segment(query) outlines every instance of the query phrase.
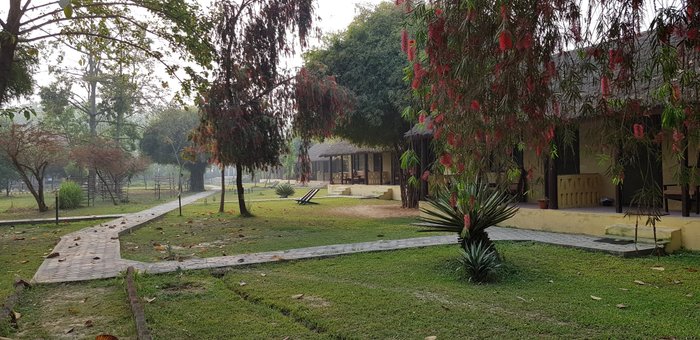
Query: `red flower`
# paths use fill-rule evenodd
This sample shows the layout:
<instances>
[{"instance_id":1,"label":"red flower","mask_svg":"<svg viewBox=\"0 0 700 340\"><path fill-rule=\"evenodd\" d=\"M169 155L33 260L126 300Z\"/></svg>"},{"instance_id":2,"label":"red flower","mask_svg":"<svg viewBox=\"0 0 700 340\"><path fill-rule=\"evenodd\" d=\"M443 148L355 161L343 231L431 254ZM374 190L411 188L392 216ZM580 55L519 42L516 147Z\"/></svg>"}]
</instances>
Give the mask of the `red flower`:
<instances>
[{"instance_id":1,"label":"red flower","mask_svg":"<svg viewBox=\"0 0 700 340\"><path fill-rule=\"evenodd\" d=\"M445 114L441 113L439 114L434 118L434 122L437 123L441 123L444 119L444 115Z\"/></svg>"},{"instance_id":2,"label":"red flower","mask_svg":"<svg viewBox=\"0 0 700 340\"><path fill-rule=\"evenodd\" d=\"M471 227L471 219L469 214L465 214L464 217L464 229L469 230Z\"/></svg>"},{"instance_id":3,"label":"red flower","mask_svg":"<svg viewBox=\"0 0 700 340\"><path fill-rule=\"evenodd\" d=\"M443 10L439 8L436 8L435 11L435 15L437 16L441 16L443 14Z\"/></svg>"},{"instance_id":4,"label":"red flower","mask_svg":"<svg viewBox=\"0 0 700 340\"><path fill-rule=\"evenodd\" d=\"M475 111L479 111L480 109L480 105L478 101L476 100L472 100L470 105L471 109Z\"/></svg>"},{"instance_id":5,"label":"red flower","mask_svg":"<svg viewBox=\"0 0 700 340\"><path fill-rule=\"evenodd\" d=\"M456 139L454 133L450 132L447 135L447 141L450 146L454 147L456 144Z\"/></svg>"},{"instance_id":6,"label":"red flower","mask_svg":"<svg viewBox=\"0 0 700 340\"><path fill-rule=\"evenodd\" d=\"M674 129L673 134L673 138L674 142L678 142L684 139L685 138L684 134L676 129Z\"/></svg>"},{"instance_id":7,"label":"red flower","mask_svg":"<svg viewBox=\"0 0 700 340\"><path fill-rule=\"evenodd\" d=\"M420 124L421 122L421 124L425 122L425 118L426 118L424 114L420 114L418 118L419 122Z\"/></svg>"},{"instance_id":8,"label":"red flower","mask_svg":"<svg viewBox=\"0 0 700 340\"><path fill-rule=\"evenodd\" d=\"M450 204L453 208L456 207L457 203L456 193L454 192L452 192L450 198Z\"/></svg>"},{"instance_id":9,"label":"red flower","mask_svg":"<svg viewBox=\"0 0 700 340\"><path fill-rule=\"evenodd\" d=\"M644 126L640 124L634 124L633 127L633 133L635 138L639 140L644 138L645 135L644 130Z\"/></svg>"},{"instance_id":10,"label":"red flower","mask_svg":"<svg viewBox=\"0 0 700 340\"><path fill-rule=\"evenodd\" d=\"M421 177L422 180L427 182L429 178L430 174L430 171L426 170Z\"/></svg>"},{"instance_id":11,"label":"red flower","mask_svg":"<svg viewBox=\"0 0 700 340\"><path fill-rule=\"evenodd\" d=\"M603 97L607 97L609 94L609 81L607 77L608 76L604 76L602 77L601 78L601 92Z\"/></svg>"},{"instance_id":12,"label":"red flower","mask_svg":"<svg viewBox=\"0 0 700 340\"><path fill-rule=\"evenodd\" d=\"M499 35L499 47L502 52L512 48L512 40L508 31L502 31Z\"/></svg>"},{"instance_id":13,"label":"red flower","mask_svg":"<svg viewBox=\"0 0 700 340\"><path fill-rule=\"evenodd\" d=\"M465 167L464 163L460 162L457 165L458 174L459 173L463 173L465 168Z\"/></svg>"},{"instance_id":14,"label":"red flower","mask_svg":"<svg viewBox=\"0 0 700 340\"><path fill-rule=\"evenodd\" d=\"M672 98L675 102L676 101L680 100L681 96L681 91L678 85L676 84L675 83L672 87Z\"/></svg>"},{"instance_id":15,"label":"red flower","mask_svg":"<svg viewBox=\"0 0 700 340\"><path fill-rule=\"evenodd\" d=\"M448 153L444 153L440 158L440 162L443 166L447 167L451 167L452 165L452 156Z\"/></svg>"},{"instance_id":16,"label":"red flower","mask_svg":"<svg viewBox=\"0 0 700 340\"><path fill-rule=\"evenodd\" d=\"M404 28L402 31L401 42L401 46L402 50L404 53L408 53L409 41L408 37L408 33Z\"/></svg>"}]
</instances>

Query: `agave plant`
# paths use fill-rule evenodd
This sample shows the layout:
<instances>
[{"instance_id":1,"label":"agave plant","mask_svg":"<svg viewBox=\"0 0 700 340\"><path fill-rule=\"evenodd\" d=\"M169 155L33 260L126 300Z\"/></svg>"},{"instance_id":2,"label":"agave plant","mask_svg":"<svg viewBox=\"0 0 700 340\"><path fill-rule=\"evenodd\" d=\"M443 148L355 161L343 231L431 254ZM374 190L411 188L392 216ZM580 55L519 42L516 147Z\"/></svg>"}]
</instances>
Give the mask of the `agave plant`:
<instances>
[{"instance_id":1,"label":"agave plant","mask_svg":"<svg viewBox=\"0 0 700 340\"><path fill-rule=\"evenodd\" d=\"M278 185L275 189L276 194L280 196L281 198L285 198L289 196L294 194L295 192L294 188L289 184L285 183Z\"/></svg>"},{"instance_id":2,"label":"agave plant","mask_svg":"<svg viewBox=\"0 0 700 340\"><path fill-rule=\"evenodd\" d=\"M462 250L462 256L460 260L467 276L474 282L486 282L491 276L501 265L498 256L493 247L487 246L482 242L471 243L467 248Z\"/></svg>"},{"instance_id":3,"label":"agave plant","mask_svg":"<svg viewBox=\"0 0 700 340\"><path fill-rule=\"evenodd\" d=\"M426 232L455 232L459 234L461 247L466 250L471 244L480 243L488 248L492 248L492 243L488 236L486 229L512 218L518 210L513 196L502 190L490 187L488 183L477 177L473 182L465 183L453 179L446 187L436 190L434 197L427 200L432 209L421 209L427 217L420 217Z\"/></svg>"}]
</instances>

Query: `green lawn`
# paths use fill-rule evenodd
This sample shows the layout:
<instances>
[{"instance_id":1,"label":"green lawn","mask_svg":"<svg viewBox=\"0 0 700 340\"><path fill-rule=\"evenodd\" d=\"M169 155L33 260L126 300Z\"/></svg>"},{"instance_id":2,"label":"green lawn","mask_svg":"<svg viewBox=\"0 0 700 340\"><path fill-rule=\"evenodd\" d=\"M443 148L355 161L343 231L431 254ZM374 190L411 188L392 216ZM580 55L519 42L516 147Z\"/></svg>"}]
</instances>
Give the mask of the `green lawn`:
<instances>
[{"instance_id":1,"label":"green lawn","mask_svg":"<svg viewBox=\"0 0 700 340\"><path fill-rule=\"evenodd\" d=\"M167 190L162 191L160 200L159 201L152 190L134 189L129 189L129 202L120 204L115 206L109 198L104 200L98 197L95 201L95 206L84 206L76 209L64 210L59 211L59 216L73 216L92 215L115 214L122 214L136 212L176 199L176 196L169 195ZM46 193L46 202L50 209L49 211L41 213L37 210L36 200L29 194L15 194L8 197L0 196L0 220L22 219L35 218L53 218L55 215L55 204L53 194Z\"/></svg>"},{"instance_id":2,"label":"green lawn","mask_svg":"<svg viewBox=\"0 0 700 340\"><path fill-rule=\"evenodd\" d=\"M224 214L213 213L218 210L218 205L210 201L206 204L194 204L183 208L183 218L174 212L127 235L121 237L122 257L130 259L149 262L160 261L169 256L176 256L182 258L216 256L334 244L425 236L408 224L416 221L415 217L372 218L368 217L354 217L342 215L345 211L365 206L383 206L390 209L401 210L400 203L389 201L342 198L318 199L319 205L299 205L292 201L270 201L250 203L252 213L258 216L253 218L242 218L237 216L238 207L236 203L227 203L226 210L231 212ZM168 253L165 249L167 245L171 246L172 253Z\"/></svg>"},{"instance_id":3,"label":"green lawn","mask_svg":"<svg viewBox=\"0 0 700 340\"><path fill-rule=\"evenodd\" d=\"M629 338L696 337L700 331L700 254L687 253L661 258L628 259L541 244L498 242L497 246L507 263L496 283L477 285L466 282L457 269L456 246L446 246L388 252L359 254L328 259L271 264L232 269L222 277L203 271L139 277L139 292L145 298L156 299L146 305L147 319L156 339L191 338L335 338L420 339L434 335L439 339L480 338ZM655 270L655 266L663 267L664 271Z\"/></svg>"}]
</instances>

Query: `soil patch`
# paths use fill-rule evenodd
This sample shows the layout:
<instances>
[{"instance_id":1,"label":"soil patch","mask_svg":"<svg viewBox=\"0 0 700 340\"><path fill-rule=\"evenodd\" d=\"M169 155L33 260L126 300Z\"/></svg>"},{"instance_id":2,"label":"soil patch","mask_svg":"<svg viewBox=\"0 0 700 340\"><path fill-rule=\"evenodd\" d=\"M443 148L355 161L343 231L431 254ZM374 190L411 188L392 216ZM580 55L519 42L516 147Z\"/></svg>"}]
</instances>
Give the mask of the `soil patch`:
<instances>
[{"instance_id":1,"label":"soil patch","mask_svg":"<svg viewBox=\"0 0 700 340\"><path fill-rule=\"evenodd\" d=\"M397 204L389 204L385 205L363 205L335 208L330 210L330 214L354 217L377 218L408 217L416 217L420 214L418 209L405 209Z\"/></svg>"}]
</instances>

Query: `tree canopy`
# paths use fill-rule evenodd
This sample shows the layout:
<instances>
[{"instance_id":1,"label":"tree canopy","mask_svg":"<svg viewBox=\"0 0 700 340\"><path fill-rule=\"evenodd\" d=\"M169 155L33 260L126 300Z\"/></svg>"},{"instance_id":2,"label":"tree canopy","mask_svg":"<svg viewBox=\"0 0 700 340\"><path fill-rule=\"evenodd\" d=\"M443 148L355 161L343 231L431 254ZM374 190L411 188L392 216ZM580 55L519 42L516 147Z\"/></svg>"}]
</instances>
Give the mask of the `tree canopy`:
<instances>
[{"instance_id":1,"label":"tree canopy","mask_svg":"<svg viewBox=\"0 0 700 340\"><path fill-rule=\"evenodd\" d=\"M411 125L400 115L409 102L410 94L405 83L403 69L409 64L400 48L399 40L406 15L399 9L389 3L383 3L374 8L361 7L358 14L346 30L327 37L324 46L306 54L305 59L308 64L320 64L327 69L327 73L334 76L339 84L350 90L355 98L352 109L347 111L333 131L334 135L340 136L359 144L388 146L392 147L397 143L403 143L405 133Z\"/></svg>"}]
</instances>

